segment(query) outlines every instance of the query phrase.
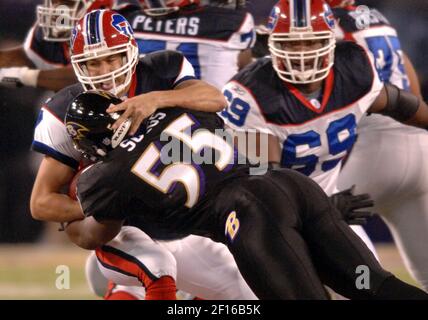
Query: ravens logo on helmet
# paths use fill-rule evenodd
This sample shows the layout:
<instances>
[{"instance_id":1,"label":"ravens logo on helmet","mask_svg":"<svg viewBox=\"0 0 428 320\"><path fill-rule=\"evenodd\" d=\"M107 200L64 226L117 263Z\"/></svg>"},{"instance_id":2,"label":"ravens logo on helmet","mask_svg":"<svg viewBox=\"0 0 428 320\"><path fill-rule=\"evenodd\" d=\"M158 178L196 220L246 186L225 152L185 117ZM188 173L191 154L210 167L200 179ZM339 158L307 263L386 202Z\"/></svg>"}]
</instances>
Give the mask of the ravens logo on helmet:
<instances>
[{"instance_id":1,"label":"ravens logo on helmet","mask_svg":"<svg viewBox=\"0 0 428 320\"><path fill-rule=\"evenodd\" d=\"M115 131L110 128L120 115L116 113L110 114L105 111L112 104L120 104L122 100L107 92L99 91L87 91L79 95L74 99L69 106L65 118L65 123L68 133L73 140L75 148L81 152L88 158L94 161L105 155L120 144L130 127L130 120L126 121Z\"/></svg>"}]
</instances>

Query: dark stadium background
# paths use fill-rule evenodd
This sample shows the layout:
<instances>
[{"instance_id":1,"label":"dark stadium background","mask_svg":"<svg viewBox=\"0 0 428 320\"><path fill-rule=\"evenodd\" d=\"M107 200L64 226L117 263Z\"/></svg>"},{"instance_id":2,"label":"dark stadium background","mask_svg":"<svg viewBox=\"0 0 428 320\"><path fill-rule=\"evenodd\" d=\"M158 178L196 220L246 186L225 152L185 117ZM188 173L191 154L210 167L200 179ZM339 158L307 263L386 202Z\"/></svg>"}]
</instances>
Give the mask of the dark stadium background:
<instances>
[{"instance_id":1,"label":"dark stadium background","mask_svg":"<svg viewBox=\"0 0 428 320\"><path fill-rule=\"evenodd\" d=\"M0 87L0 223L0 242L33 242L39 239L44 228L43 224L32 220L29 210L29 200L32 186L40 157L29 151L33 133L33 129L41 102L48 96L49 92L29 88L7 89ZM428 1L414 0L366 0L359 3L377 7L386 15L398 30L403 47L414 63L422 83L424 96L428 100L428 65L425 60L428 56L428 35L426 31L428 12ZM0 48L12 47L21 44L27 31L35 20L35 6L42 1L24 0L0 0ZM258 23L264 21L275 1L265 0L251 0L248 6L253 13ZM376 218L368 227L370 232L374 239L385 241L389 240L388 232Z\"/></svg>"}]
</instances>

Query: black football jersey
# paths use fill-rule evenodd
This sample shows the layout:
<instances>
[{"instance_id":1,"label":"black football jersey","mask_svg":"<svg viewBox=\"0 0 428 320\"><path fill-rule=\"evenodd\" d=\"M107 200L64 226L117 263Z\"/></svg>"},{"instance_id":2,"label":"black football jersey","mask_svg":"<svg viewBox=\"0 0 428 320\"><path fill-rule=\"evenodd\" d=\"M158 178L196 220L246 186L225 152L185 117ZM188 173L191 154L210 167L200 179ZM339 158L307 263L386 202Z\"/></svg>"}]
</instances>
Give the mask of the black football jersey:
<instances>
[{"instance_id":1,"label":"black football jersey","mask_svg":"<svg viewBox=\"0 0 428 320\"><path fill-rule=\"evenodd\" d=\"M223 121L216 114L190 111L185 109L167 108L157 112L148 119L145 135L126 140L103 160L82 173L78 183L78 194L84 211L87 216L93 216L97 219L119 219L132 218L132 225L137 226L154 238L165 238L165 234L176 234L185 235L198 229L200 234L204 234L215 221L211 221L214 217L207 212L206 207L210 196L216 194L216 190L222 181L240 174L246 171L246 167L235 164L237 157L231 140L227 141L219 136L214 134L216 130L223 128Z\"/></svg>"}]
</instances>

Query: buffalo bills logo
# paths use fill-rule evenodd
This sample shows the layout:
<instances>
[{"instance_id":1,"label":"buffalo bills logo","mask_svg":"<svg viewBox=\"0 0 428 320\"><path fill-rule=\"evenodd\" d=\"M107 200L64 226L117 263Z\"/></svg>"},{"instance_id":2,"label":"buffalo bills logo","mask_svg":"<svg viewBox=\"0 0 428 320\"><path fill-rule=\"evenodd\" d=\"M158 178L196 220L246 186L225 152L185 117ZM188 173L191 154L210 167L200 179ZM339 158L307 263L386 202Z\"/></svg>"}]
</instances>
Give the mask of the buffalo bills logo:
<instances>
[{"instance_id":1,"label":"buffalo bills logo","mask_svg":"<svg viewBox=\"0 0 428 320\"><path fill-rule=\"evenodd\" d=\"M335 27L335 21L333 13L330 7L326 3L325 5L324 16L323 16L326 23L328 25L330 29L334 29Z\"/></svg>"},{"instance_id":2,"label":"buffalo bills logo","mask_svg":"<svg viewBox=\"0 0 428 320\"><path fill-rule=\"evenodd\" d=\"M278 7L274 7L272 10L268 19L267 29L271 32L273 31L277 24L279 16L280 9Z\"/></svg>"},{"instance_id":3,"label":"buffalo bills logo","mask_svg":"<svg viewBox=\"0 0 428 320\"><path fill-rule=\"evenodd\" d=\"M118 14L114 14L112 17L112 26L121 33L127 35L127 36L131 36L133 35L133 31L130 25L126 19L122 16Z\"/></svg>"}]
</instances>

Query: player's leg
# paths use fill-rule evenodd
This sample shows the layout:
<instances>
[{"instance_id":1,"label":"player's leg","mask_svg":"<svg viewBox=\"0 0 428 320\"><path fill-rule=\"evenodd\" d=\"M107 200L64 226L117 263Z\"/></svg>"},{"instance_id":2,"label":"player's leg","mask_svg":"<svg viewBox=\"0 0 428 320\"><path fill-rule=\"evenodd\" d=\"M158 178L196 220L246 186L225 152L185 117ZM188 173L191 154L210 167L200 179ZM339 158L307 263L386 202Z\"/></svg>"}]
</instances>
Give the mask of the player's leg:
<instances>
[{"instance_id":1,"label":"player's leg","mask_svg":"<svg viewBox=\"0 0 428 320\"><path fill-rule=\"evenodd\" d=\"M146 300L146 296L145 289L140 286L128 286L118 285L111 281L109 281L108 289L106 293L103 298L106 300Z\"/></svg>"},{"instance_id":2,"label":"player's leg","mask_svg":"<svg viewBox=\"0 0 428 320\"><path fill-rule=\"evenodd\" d=\"M399 204L388 210L381 211L382 217L387 224L392 234L406 266L408 270L417 281L421 284L425 291L428 291L428 252L427 248L428 238L428 193L416 194L406 198Z\"/></svg>"},{"instance_id":3,"label":"player's leg","mask_svg":"<svg viewBox=\"0 0 428 320\"><path fill-rule=\"evenodd\" d=\"M93 293L97 296L104 299L109 300L145 300L145 289L141 285L137 286L124 286L118 285L107 279L102 273L100 269L99 264L95 252L91 252L86 261L85 268L85 273L88 285Z\"/></svg>"},{"instance_id":4,"label":"player's leg","mask_svg":"<svg viewBox=\"0 0 428 320\"><path fill-rule=\"evenodd\" d=\"M229 232L229 246L244 277L259 297L264 297L269 289L278 298L284 297L299 298L303 297L311 298L306 291L320 275L325 284L346 297L356 299L428 299L428 295L421 290L402 282L386 271L382 269L374 256L360 239L343 220L340 213L333 207L326 195L315 182L293 170L269 171L263 178L253 177L244 182L240 181L242 187L224 191L232 195L235 189L241 193L233 195L239 199L236 214L226 220L226 228ZM369 285L361 288L356 285L359 275L357 271L359 266L364 266L369 274ZM286 280L282 275L289 273L294 275L305 289L303 293L291 279L291 284L280 280ZM316 285L312 292L317 298L322 299L322 291ZM279 281L283 286L276 286L268 274L281 277ZM262 217L254 216L253 208L264 210ZM253 265L254 272L245 268L250 260ZM252 206L244 207L247 202L252 202ZM302 270L307 274L304 278Z\"/></svg>"},{"instance_id":5,"label":"player's leg","mask_svg":"<svg viewBox=\"0 0 428 320\"><path fill-rule=\"evenodd\" d=\"M176 289L175 281L176 277L176 263L174 258L170 252L154 241L139 229L127 226L122 228L121 232L111 241L102 247L96 250L96 254L100 269L105 277L111 280L116 284L128 286L144 286L146 290L146 300L175 299Z\"/></svg>"},{"instance_id":6,"label":"player's leg","mask_svg":"<svg viewBox=\"0 0 428 320\"><path fill-rule=\"evenodd\" d=\"M374 211L381 215L392 232L396 244L408 270L423 286L428 291L428 252L424 247L424 243L428 242L428 167L422 164L421 159L428 157L428 134L424 132L407 134L404 127L375 132L362 130L357 143L339 178L339 189L345 189L355 183L357 193L369 193L375 203Z\"/></svg>"},{"instance_id":7,"label":"player's leg","mask_svg":"<svg viewBox=\"0 0 428 320\"><path fill-rule=\"evenodd\" d=\"M362 226L356 225L350 225L351 229L355 232L366 245L368 248L374 255L378 261L380 261L375 247L373 243L366 232Z\"/></svg>"},{"instance_id":8,"label":"player's leg","mask_svg":"<svg viewBox=\"0 0 428 320\"><path fill-rule=\"evenodd\" d=\"M253 300L257 298L251 290L241 275L237 267L233 257L225 245L200 236L191 235L180 240L174 241L160 241L175 257L177 264L177 287L200 298L211 300Z\"/></svg>"},{"instance_id":9,"label":"player's leg","mask_svg":"<svg viewBox=\"0 0 428 320\"><path fill-rule=\"evenodd\" d=\"M85 267L85 274L88 286L95 295L102 298L106 293L108 291L109 281L101 272L98 266L97 258L96 257L95 252L91 252L86 260Z\"/></svg>"},{"instance_id":10,"label":"player's leg","mask_svg":"<svg viewBox=\"0 0 428 320\"><path fill-rule=\"evenodd\" d=\"M336 210L326 198L324 192L314 183L298 177L292 178L293 174L288 173L288 179L295 179L295 185L294 192L300 193L300 199L312 199L306 206L305 214L300 216L304 219L302 232L307 243L318 272L324 283L340 294L353 299L428 299L428 294L399 280L382 268L375 257L360 239L343 220L340 213ZM357 282L361 272L360 267L367 271L369 286L357 286Z\"/></svg>"},{"instance_id":11,"label":"player's leg","mask_svg":"<svg viewBox=\"0 0 428 320\"><path fill-rule=\"evenodd\" d=\"M386 222L390 229L394 238L396 244L408 270L423 287L428 292L428 251L424 244L428 243L428 167L424 161L428 156L428 133L423 131L419 133L405 134L401 131L401 142L399 146L393 144L397 159L394 168L401 168L400 183L396 185L396 192L389 197L397 201L390 202L379 201L380 208L378 212ZM393 171L393 163L391 163L389 171ZM388 135L389 140L393 139Z\"/></svg>"},{"instance_id":12,"label":"player's leg","mask_svg":"<svg viewBox=\"0 0 428 320\"><path fill-rule=\"evenodd\" d=\"M267 175L239 179L222 187L215 200L215 210L224 214L218 229L218 238L222 237L233 255L242 275L259 299L329 299L326 291L318 276L315 268L312 262L308 248L299 231L301 223L297 207L294 202L278 192L278 188L266 179Z\"/></svg>"}]
</instances>

